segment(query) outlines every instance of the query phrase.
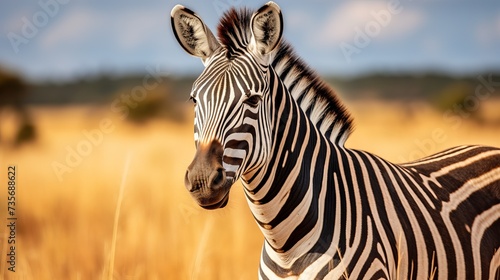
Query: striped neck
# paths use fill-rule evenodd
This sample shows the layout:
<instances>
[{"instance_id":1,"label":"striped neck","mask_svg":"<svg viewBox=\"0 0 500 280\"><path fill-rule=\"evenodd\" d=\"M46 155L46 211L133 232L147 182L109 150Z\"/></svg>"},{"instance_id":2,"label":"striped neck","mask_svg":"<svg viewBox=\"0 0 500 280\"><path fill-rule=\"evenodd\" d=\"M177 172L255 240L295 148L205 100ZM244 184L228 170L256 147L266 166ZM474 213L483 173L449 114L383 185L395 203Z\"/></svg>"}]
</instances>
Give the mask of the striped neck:
<instances>
[{"instance_id":1,"label":"striped neck","mask_svg":"<svg viewBox=\"0 0 500 280\"><path fill-rule=\"evenodd\" d=\"M272 60L272 65L278 75L292 96L297 102L304 113L318 129L323 134L333 143L342 146L350 134L353 128L352 120L349 114L331 87L326 84L305 62L295 54L292 47L282 39L280 44L270 55L275 56ZM220 42L227 50L226 55L229 60L248 51L248 46L251 40L252 34L250 30L250 22L252 14L251 10L245 9L237 10L233 8L224 14L218 26L218 37Z\"/></svg>"},{"instance_id":2,"label":"striped neck","mask_svg":"<svg viewBox=\"0 0 500 280\"><path fill-rule=\"evenodd\" d=\"M274 56L272 65L291 95L297 102L302 110L323 135L333 143L343 146L353 129L353 121L346 109L332 88L327 84L299 57L294 52L291 46L287 43L282 41Z\"/></svg>"},{"instance_id":3,"label":"striped neck","mask_svg":"<svg viewBox=\"0 0 500 280\"><path fill-rule=\"evenodd\" d=\"M327 185L334 186L334 177L332 171L325 174L317 174L316 170L331 170L333 144L326 138L299 107L275 72L271 71L270 83L271 87L271 108L269 109L272 127L272 144L269 157L264 165L259 169L242 176L245 191L250 208L258 224L266 239L266 250L274 251L268 255L276 256L282 264L292 263L302 253L311 249L320 237L325 208L323 204L327 190L323 186ZM330 195L336 195L330 190Z\"/></svg>"}]
</instances>

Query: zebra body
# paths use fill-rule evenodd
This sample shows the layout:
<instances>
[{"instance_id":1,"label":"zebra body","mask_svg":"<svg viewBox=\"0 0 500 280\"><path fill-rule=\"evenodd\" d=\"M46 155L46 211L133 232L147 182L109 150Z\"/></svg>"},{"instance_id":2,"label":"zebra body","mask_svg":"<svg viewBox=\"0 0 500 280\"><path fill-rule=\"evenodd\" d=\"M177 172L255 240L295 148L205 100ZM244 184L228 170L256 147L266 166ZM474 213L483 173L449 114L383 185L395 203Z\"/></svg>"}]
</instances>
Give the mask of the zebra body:
<instances>
[{"instance_id":1,"label":"zebra body","mask_svg":"<svg viewBox=\"0 0 500 280\"><path fill-rule=\"evenodd\" d=\"M195 13L181 6L176 6L172 12L172 25L178 41L188 53L201 58L206 68L194 84L190 98L196 101L195 138L197 153L186 174L186 186L200 206L209 209L221 208L227 204L230 188L234 181L241 179L250 209L265 238L259 269L260 279L497 279L500 275L500 149L472 146L457 147L412 163L396 165L369 153L345 148L344 144L352 128L350 117L334 94L292 51L288 44L281 41L282 27L281 12L276 4L269 2L253 14L246 10L227 12L220 22L218 41Z\"/></svg>"}]
</instances>

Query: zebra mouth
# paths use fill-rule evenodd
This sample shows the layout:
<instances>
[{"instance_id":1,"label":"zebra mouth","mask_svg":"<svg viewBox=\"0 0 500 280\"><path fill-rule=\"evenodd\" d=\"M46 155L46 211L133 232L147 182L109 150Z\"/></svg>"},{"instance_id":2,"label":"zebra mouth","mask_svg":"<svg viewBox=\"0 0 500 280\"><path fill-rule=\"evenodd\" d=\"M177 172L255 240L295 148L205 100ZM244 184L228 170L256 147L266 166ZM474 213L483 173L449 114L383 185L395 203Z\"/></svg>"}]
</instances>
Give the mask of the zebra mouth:
<instances>
[{"instance_id":1,"label":"zebra mouth","mask_svg":"<svg viewBox=\"0 0 500 280\"><path fill-rule=\"evenodd\" d=\"M226 206L228 202L229 198L229 194L232 183L230 180L226 180L220 187L216 188L200 189L196 191L191 193L192 195L199 205L201 207L208 210L212 210L222 208Z\"/></svg>"},{"instance_id":2,"label":"zebra mouth","mask_svg":"<svg viewBox=\"0 0 500 280\"><path fill-rule=\"evenodd\" d=\"M207 210L213 210L221 208L223 208L227 205L229 198L229 190L220 201L213 204L208 205L204 205L200 204L200 208L201 207Z\"/></svg>"}]
</instances>

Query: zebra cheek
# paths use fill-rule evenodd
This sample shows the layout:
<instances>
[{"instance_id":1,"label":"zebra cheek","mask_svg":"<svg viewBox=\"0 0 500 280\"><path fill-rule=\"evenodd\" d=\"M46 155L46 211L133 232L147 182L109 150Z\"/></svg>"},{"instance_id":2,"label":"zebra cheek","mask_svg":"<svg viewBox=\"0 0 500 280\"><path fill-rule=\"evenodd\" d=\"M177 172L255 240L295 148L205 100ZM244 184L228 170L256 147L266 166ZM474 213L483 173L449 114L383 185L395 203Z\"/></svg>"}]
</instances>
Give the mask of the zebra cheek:
<instances>
[{"instance_id":1,"label":"zebra cheek","mask_svg":"<svg viewBox=\"0 0 500 280\"><path fill-rule=\"evenodd\" d=\"M224 155L226 156L223 156L223 162L222 160L223 167L225 170L227 179L233 182L239 179L238 177L239 177L241 167L240 163L242 162L238 160L239 159L229 156Z\"/></svg>"}]
</instances>

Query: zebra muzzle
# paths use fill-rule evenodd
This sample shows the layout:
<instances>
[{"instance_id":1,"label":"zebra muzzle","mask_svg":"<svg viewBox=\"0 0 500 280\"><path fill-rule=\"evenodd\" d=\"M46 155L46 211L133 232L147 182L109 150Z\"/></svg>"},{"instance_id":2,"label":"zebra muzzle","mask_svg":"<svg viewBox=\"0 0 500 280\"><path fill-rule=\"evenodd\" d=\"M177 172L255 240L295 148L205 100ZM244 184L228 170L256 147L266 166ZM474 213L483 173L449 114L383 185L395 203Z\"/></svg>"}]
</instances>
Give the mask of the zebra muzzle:
<instances>
[{"instance_id":1,"label":"zebra muzzle","mask_svg":"<svg viewBox=\"0 0 500 280\"><path fill-rule=\"evenodd\" d=\"M185 185L187 189L200 206L206 209L215 209L223 207L228 203L229 191L232 184L226 177L226 173L222 165L222 160L223 150L222 146L219 142L214 140L207 144L200 144L198 148L193 162L188 166L185 177Z\"/></svg>"}]
</instances>

